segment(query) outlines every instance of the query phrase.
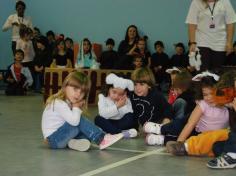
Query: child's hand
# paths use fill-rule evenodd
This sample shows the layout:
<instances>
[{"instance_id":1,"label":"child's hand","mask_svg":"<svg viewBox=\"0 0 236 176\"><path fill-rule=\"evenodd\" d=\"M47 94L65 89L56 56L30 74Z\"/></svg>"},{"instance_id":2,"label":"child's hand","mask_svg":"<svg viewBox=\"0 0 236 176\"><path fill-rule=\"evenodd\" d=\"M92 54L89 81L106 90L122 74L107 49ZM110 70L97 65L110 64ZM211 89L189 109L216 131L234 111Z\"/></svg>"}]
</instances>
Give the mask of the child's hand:
<instances>
[{"instance_id":1,"label":"child's hand","mask_svg":"<svg viewBox=\"0 0 236 176\"><path fill-rule=\"evenodd\" d=\"M85 106L85 100L83 100L85 99L81 100L71 105L74 107L77 107L81 109L82 108Z\"/></svg>"},{"instance_id":2,"label":"child's hand","mask_svg":"<svg viewBox=\"0 0 236 176\"><path fill-rule=\"evenodd\" d=\"M125 95L121 97L116 103L117 108L119 108L125 105L127 100L127 96Z\"/></svg>"}]
</instances>

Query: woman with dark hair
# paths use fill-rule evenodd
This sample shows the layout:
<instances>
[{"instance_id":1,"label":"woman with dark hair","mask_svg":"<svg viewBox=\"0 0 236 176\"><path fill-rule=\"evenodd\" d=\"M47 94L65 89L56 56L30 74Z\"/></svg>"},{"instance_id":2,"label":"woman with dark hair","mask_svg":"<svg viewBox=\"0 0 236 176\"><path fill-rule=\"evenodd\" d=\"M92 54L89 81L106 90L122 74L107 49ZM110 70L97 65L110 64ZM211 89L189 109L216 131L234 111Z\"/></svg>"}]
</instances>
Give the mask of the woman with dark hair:
<instances>
[{"instance_id":1,"label":"woman with dark hair","mask_svg":"<svg viewBox=\"0 0 236 176\"><path fill-rule=\"evenodd\" d=\"M227 55L232 52L232 43L234 31L234 24L236 21L236 17L235 12L229 0L192 0L192 2L188 14L186 21L188 25L189 37L189 47L190 52L195 52L197 47L199 48L201 56L202 63L201 70L214 70L218 69L225 61Z\"/></svg>"},{"instance_id":2,"label":"woman with dark hair","mask_svg":"<svg viewBox=\"0 0 236 176\"><path fill-rule=\"evenodd\" d=\"M132 69L132 67L133 55L135 54L134 50L136 49L136 44L139 38L138 30L136 26L134 25L130 25L127 29L125 37L125 40L121 41L120 45L119 43L118 52L119 58L116 64L116 69Z\"/></svg>"},{"instance_id":3,"label":"woman with dark hair","mask_svg":"<svg viewBox=\"0 0 236 176\"><path fill-rule=\"evenodd\" d=\"M15 52L16 48L16 41L20 38L19 33L19 29L23 27L28 27L32 29L33 28L31 18L29 17L24 16L24 14L26 7L25 3L22 1L17 1L16 4L15 8L17 13L15 14L10 15L7 19L5 23L2 28L3 31L7 31L7 30L12 28L12 49L13 53Z\"/></svg>"}]
</instances>

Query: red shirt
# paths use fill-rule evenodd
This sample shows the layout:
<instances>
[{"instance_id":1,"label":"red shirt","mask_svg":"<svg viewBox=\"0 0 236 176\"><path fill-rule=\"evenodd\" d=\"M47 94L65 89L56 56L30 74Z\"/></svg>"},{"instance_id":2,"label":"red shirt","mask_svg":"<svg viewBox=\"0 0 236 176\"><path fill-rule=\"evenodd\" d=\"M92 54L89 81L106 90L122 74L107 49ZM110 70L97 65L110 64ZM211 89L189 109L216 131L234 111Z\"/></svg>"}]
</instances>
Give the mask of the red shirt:
<instances>
[{"instance_id":1,"label":"red shirt","mask_svg":"<svg viewBox=\"0 0 236 176\"><path fill-rule=\"evenodd\" d=\"M16 67L16 65L14 65L14 71L17 81L20 81L21 79L21 67Z\"/></svg>"}]
</instances>

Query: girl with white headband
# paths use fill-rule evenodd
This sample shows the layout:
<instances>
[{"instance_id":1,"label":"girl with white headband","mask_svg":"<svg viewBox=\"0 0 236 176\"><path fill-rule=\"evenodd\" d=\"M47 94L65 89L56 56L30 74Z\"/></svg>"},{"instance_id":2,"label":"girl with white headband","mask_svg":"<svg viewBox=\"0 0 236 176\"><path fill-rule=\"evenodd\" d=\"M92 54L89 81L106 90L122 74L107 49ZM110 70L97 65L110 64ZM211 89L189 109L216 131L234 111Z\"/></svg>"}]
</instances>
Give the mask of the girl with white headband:
<instances>
[{"instance_id":1,"label":"girl with white headband","mask_svg":"<svg viewBox=\"0 0 236 176\"><path fill-rule=\"evenodd\" d=\"M207 72L203 72L192 79L196 81L201 81L201 89L202 95L196 98L202 100L197 101L197 105L193 111L187 123L182 131L179 136L176 142L171 141L167 143L167 150L171 153L175 155L200 155L198 152L195 141L197 136L205 133L209 131L221 129L228 127L229 115L227 108L223 107L216 106L214 102L213 95L215 92L214 88L215 84L219 78L217 75Z\"/></svg>"},{"instance_id":2,"label":"girl with white headband","mask_svg":"<svg viewBox=\"0 0 236 176\"><path fill-rule=\"evenodd\" d=\"M137 128L137 120L134 118L132 106L130 100L127 96L127 92L129 91L133 91L134 89L134 85L132 81L128 79L125 79L116 75L112 73L106 77L106 85L103 93L99 94L98 108L99 114L95 119L95 124L104 130L105 132L113 134L121 133L122 132L124 136L124 138L132 138L137 136L137 131L135 127Z\"/></svg>"}]
</instances>

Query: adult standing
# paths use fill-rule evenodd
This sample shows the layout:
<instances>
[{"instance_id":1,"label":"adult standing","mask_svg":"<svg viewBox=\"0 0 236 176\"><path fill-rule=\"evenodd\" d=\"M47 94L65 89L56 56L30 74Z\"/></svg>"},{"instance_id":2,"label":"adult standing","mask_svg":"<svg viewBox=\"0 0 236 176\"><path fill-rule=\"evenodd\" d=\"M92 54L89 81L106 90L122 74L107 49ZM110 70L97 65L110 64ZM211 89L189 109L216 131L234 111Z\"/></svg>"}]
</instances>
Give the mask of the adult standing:
<instances>
[{"instance_id":1,"label":"adult standing","mask_svg":"<svg viewBox=\"0 0 236 176\"><path fill-rule=\"evenodd\" d=\"M138 30L136 26L134 25L130 25L127 29L126 31L125 40L121 41L120 45L119 43L118 52L119 58L117 62L115 67L118 69L132 69L133 56L136 54L135 49L137 48L136 44L139 38Z\"/></svg>"},{"instance_id":2,"label":"adult standing","mask_svg":"<svg viewBox=\"0 0 236 176\"><path fill-rule=\"evenodd\" d=\"M189 37L189 41L190 51L194 52L197 46L200 50L201 58L202 61L201 70L210 70L217 71L221 65L225 62L226 55L232 52L233 47L232 45L233 41L234 29L234 24L236 21L236 15L234 10L229 0L192 0L192 2L188 14L186 21L188 25Z\"/></svg>"},{"instance_id":3,"label":"adult standing","mask_svg":"<svg viewBox=\"0 0 236 176\"><path fill-rule=\"evenodd\" d=\"M31 18L30 17L26 17L24 14L26 7L25 3L22 1L17 1L15 6L16 12L16 13L9 16L6 21L2 28L3 31L6 31L12 28L12 49L13 53L15 53L16 47L16 41L20 38L19 33L19 29L23 27L31 27L29 28L33 29L32 24Z\"/></svg>"}]
</instances>

